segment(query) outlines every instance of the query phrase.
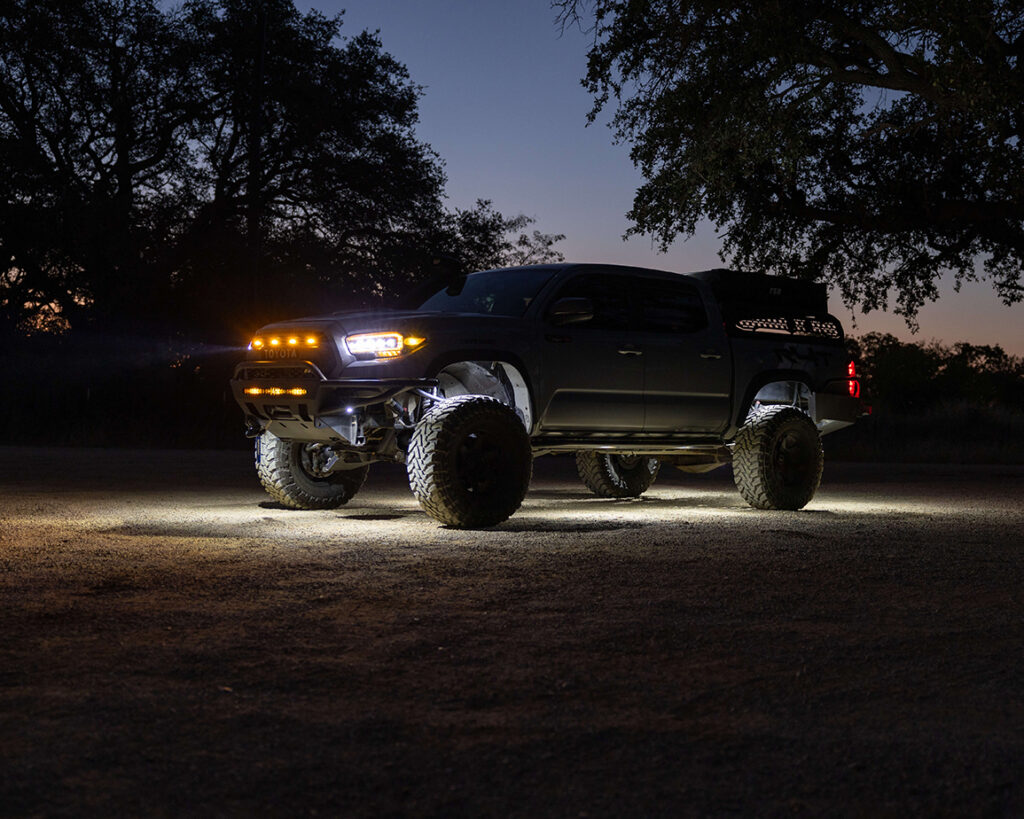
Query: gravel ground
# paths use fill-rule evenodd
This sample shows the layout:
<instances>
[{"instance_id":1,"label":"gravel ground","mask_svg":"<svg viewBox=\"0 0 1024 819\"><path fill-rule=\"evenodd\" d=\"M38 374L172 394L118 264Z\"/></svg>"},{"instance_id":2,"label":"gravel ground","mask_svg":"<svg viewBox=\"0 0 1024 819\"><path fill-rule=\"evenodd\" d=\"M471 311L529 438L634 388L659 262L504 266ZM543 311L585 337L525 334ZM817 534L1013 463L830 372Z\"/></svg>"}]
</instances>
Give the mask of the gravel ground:
<instances>
[{"instance_id":1,"label":"gravel ground","mask_svg":"<svg viewBox=\"0 0 1024 819\"><path fill-rule=\"evenodd\" d=\"M0 815L676 816L681 815L1024 815L1024 468L827 464L823 487L806 511L763 514L743 506L726 471L698 477L667 470L646 497L626 503L587 495L565 459L541 459L523 509L500 528L470 532L441 529L418 510L396 468L376 468L360 496L339 511L292 512L271 504L257 487L246 453L0 449Z\"/></svg>"}]
</instances>

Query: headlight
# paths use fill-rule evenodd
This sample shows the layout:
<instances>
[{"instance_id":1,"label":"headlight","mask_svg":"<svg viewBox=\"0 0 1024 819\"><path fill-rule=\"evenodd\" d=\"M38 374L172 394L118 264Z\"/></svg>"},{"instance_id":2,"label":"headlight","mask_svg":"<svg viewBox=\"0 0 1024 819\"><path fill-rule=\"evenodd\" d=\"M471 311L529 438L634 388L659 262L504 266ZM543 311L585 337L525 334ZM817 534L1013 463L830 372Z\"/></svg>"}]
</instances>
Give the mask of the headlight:
<instances>
[{"instance_id":1,"label":"headlight","mask_svg":"<svg viewBox=\"0 0 1024 819\"><path fill-rule=\"evenodd\" d=\"M395 332L383 332L379 333L361 333L347 336L345 340L350 353L355 356L366 358L396 358L417 348L424 343L425 339L421 337L408 336Z\"/></svg>"}]
</instances>

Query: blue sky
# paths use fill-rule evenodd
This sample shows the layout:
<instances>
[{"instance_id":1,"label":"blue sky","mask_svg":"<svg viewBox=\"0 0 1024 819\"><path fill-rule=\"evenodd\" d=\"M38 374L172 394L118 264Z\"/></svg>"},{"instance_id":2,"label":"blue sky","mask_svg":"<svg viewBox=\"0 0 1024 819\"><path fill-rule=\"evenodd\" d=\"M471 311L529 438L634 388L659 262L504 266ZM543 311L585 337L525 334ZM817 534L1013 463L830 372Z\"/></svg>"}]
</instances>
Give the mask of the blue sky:
<instances>
[{"instance_id":1,"label":"blue sky","mask_svg":"<svg viewBox=\"0 0 1024 819\"><path fill-rule=\"evenodd\" d=\"M521 213L537 218L536 229L568 236L559 246L569 261L598 261L654 267L682 272L720 266L718 239L710 225L689 241L677 241L667 254L659 253L648 238L621 239L630 224L625 217L641 179L628 157L628 146L614 146L611 132L601 123L585 127L592 100L578 82L584 73L588 36L573 28L561 35L548 0L299 0L299 9L316 8L329 15L344 11L344 33L379 29L384 48L409 68L412 80L426 88L420 104L419 137L437 151L447 165L449 205L469 208L477 198L488 198L506 215ZM1009 352L1024 356L1024 305L1002 306L987 283L967 283L958 295L948 288L938 303L922 309L917 339L1000 344ZM881 330L911 338L901 318L879 313L855 316L834 297L831 308L852 334Z\"/></svg>"}]
</instances>

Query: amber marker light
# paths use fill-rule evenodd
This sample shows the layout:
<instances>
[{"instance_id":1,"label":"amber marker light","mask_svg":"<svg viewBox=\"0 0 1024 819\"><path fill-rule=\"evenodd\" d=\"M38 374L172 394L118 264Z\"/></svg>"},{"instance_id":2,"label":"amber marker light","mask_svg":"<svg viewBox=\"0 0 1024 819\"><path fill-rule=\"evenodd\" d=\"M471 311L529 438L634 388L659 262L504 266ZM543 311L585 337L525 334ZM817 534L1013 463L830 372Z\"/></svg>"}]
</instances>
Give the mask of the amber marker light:
<instances>
[{"instance_id":1,"label":"amber marker light","mask_svg":"<svg viewBox=\"0 0 1024 819\"><path fill-rule=\"evenodd\" d=\"M270 346L274 347L278 347L281 343L281 339L277 337L270 338Z\"/></svg>"},{"instance_id":2,"label":"amber marker light","mask_svg":"<svg viewBox=\"0 0 1024 819\"><path fill-rule=\"evenodd\" d=\"M250 343L250 349L260 349L264 347L265 343L263 339L259 337L255 337Z\"/></svg>"}]
</instances>

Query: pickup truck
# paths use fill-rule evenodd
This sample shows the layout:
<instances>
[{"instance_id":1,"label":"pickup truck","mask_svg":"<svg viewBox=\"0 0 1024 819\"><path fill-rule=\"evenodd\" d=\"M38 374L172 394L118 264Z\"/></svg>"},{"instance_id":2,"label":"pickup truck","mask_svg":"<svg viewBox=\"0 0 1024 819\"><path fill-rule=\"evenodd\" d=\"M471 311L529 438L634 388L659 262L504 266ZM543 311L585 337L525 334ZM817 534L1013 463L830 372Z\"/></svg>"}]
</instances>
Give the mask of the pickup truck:
<instances>
[{"instance_id":1,"label":"pickup truck","mask_svg":"<svg viewBox=\"0 0 1024 819\"><path fill-rule=\"evenodd\" d=\"M574 452L580 479L597 496L616 498L639 496L651 486L662 464L700 473L732 462L737 487L747 502L759 509L800 509L810 501L819 485L823 462L821 436L853 423L861 413L858 376L846 353L841 323L828 313L825 285L722 268L687 274L601 264L553 264L489 270L437 279L417 289L403 307L308 317L268 325L255 334L230 383L255 445L256 471L267 493L285 506L302 509L334 508L355 496L374 461L404 462L414 495L429 516L451 527L473 528L497 525L519 509L530 481L534 456Z\"/></svg>"}]
</instances>

